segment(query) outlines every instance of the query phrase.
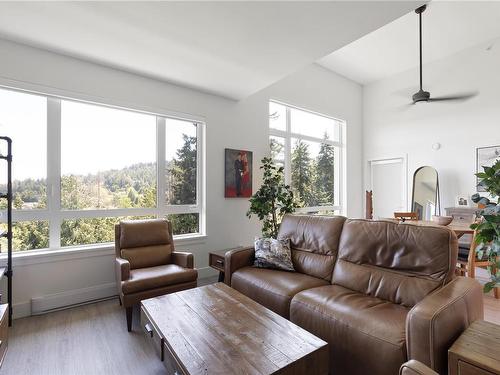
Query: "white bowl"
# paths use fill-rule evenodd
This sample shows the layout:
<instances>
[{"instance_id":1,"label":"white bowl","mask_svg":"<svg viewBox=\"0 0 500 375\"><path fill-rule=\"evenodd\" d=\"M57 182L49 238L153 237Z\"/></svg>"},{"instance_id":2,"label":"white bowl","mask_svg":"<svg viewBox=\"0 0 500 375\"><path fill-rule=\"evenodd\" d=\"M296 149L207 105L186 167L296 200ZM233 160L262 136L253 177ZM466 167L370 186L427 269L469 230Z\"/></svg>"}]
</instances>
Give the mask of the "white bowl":
<instances>
[{"instance_id":1,"label":"white bowl","mask_svg":"<svg viewBox=\"0 0 500 375\"><path fill-rule=\"evenodd\" d=\"M441 225L445 226L449 224L453 221L453 217L451 216L441 216L433 215L431 219L434 222L439 225Z\"/></svg>"}]
</instances>

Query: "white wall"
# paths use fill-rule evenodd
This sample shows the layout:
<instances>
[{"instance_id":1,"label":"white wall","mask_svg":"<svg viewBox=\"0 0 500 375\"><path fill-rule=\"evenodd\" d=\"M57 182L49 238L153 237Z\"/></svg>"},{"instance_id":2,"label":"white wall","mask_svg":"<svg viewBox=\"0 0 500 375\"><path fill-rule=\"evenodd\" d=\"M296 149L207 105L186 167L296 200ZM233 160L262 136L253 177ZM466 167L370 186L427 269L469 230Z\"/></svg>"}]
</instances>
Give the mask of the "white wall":
<instances>
[{"instance_id":1,"label":"white wall","mask_svg":"<svg viewBox=\"0 0 500 375\"><path fill-rule=\"evenodd\" d=\"M442 208L453 206L455 197L460 194L475 194L475 147L500 145L500 109L498 92L500 85L500 39L461 52L442 60L424 65L424 89L431 92L431 96L444 96L469 91L479 91L479 96L464 102L446 102L422 103L412 106L408 105L412 94L418 90L418 69L408 71L365 86L363 91L363 143L365 171L365 187L369 187L367 161L376 158L408 155L408 199L411 200L412 179L414 171L420 166L427 165L437 168L441 192ZM439 142L442 148L434 152L432 145ZM493 49L486 49L493 44Z\"/></svg>"},{"instance_id":2,"label":"white wall","mask_svg":"<svg viewBox=\"0 0 500 375\"><path fill-rule=\"evenodd\" d=\"M209 251L250 243L259 231L259 223L255 220L250 221L244 216L249 204L246 199L224 199L223 180L223 148L241 148L254 151L254 189L258 187L260 176L258 168L260 159L266 155L268 148L268 100L272 98L342 119L347 120L347 215L352 216L361 216L362 184L362 90L360 86L315 64L242 101L236 102L60 55L0 40L0 83L28 89L40 90L47 93L159 112L180 112L202 117L206 120L207 208L207 238L190 244L189 249L194 252L196 264L202 277L212 272L207 268ZM101 297L114 292L114 264L112 248L95 250L90 258L88 254L67 254L57 257L32 257L16 258L14 262L14 312L16 316L29 315L31 311L30 302L32 298L51 296L52 307L72 300L71 296Z\"/></svg>"}]
</instances>

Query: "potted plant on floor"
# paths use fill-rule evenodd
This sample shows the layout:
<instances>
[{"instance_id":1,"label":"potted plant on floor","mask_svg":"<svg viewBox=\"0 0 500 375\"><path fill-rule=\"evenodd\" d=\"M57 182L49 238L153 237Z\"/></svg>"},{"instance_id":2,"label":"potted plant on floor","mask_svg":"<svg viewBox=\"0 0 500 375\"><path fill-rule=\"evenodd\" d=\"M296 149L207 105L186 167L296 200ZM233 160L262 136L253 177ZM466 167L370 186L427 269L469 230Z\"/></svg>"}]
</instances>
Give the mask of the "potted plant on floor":
<instances>
[{"instance_id":1,"label":"potted plant on floor","mask_svg":"<svg viewBox=\"0 0 500 375\"><path fill-rule=\"evenodd\" d=\"M479 259L487 258L489 262L488 271L492 279L484 285L484 291L488 292L496 287L500 287L500 159L498 159L492 167L483 167L483 172L475 174L480 179L479 183L489 194L491 199L486 197L482 197L478 194L474 194L471 198L473 202L484 208L479 213L483 219L481 222L473 224L471 228L476 230L476 243L479 243L475 250Z\"/></svg>"},{"instance_id":2,"label":"potted plant on floor","mask_svg":"<svg viewBox=\"0 0 500 375\"><path fill-rule=\"evenodd\" d=\"M261 160L262 164L260 168L263 172L263 182L261 186L257 191L250 199L250 208L247 213L248 218L255 214L262 222L262 233L264 237L268 237L277 238L280 223L282 218L285 214L294 212L298 205L295 201L291 186L284 184L284 168L276 166L271 158L267 157Z\"/></svg>"}]
</instances>

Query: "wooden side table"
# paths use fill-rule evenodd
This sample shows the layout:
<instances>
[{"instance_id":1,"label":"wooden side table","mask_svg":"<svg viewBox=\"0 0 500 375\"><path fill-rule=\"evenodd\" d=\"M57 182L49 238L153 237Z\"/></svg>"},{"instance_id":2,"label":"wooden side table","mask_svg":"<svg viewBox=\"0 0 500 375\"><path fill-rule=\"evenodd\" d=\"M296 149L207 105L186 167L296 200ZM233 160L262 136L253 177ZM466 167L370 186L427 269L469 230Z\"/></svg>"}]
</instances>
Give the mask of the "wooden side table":
<instances>
[{"instance_id":1,"label":"wooden side table","mask_svg":"<svg viewBox=\"0 0 500 375\"><path fill-rule=\"evenodd\" d=\"M235 247L217 251L209 252L209 266L219 271L219 275L218 279L219 283L224 281L224 268L225 256L226 252L230 251L230 250L242 248L243 247Z\"/></svg>"},{"instance_id":2,"label":"wooden side table","mask_svg":"<svg viewBox=\"0 0 500 375\"><path fill-rule=\"evenodd\" d=\"M448 355L448 361L449 375L487 375L500 374L500 326L489 322L479 320L472 323L469 327L455 342L449 350Z\"/></svg>"}]
</instances>

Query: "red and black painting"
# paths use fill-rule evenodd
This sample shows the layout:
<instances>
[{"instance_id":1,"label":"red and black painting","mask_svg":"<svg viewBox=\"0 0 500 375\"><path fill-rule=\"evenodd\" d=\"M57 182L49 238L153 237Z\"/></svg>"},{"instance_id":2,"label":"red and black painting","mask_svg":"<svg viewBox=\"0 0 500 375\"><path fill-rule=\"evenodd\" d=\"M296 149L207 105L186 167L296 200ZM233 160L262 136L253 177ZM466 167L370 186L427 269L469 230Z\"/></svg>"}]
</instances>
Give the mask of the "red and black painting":
<instances>
[{"instance_id":1,"label":"red and black painting","mask_svg":"<svg viewBox=\"0 0 500 375\"><path fill-rule=\"evenodd\" d=\"M252 152L243 150L225 149L225 198L248 198L252 196Z\"/></svg>"}]
</instances>

